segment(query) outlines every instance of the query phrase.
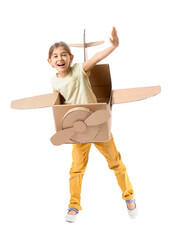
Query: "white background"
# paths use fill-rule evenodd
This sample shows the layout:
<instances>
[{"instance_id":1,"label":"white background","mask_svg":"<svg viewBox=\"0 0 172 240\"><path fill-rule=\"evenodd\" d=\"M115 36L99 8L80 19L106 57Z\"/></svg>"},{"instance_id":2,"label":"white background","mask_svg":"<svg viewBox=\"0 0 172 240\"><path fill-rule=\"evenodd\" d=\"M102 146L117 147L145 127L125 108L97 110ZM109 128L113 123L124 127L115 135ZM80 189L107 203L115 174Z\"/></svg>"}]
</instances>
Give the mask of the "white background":
<instances>
[{"instance_id":1,"label":"white background","mask_svg":"<svg viewBox=\"0 0 172 240\"><path fill-rule=\"evenodd\" d=\"M172 205L171 200L172 196L171 185L172 181L171 170L171 140L172 132L171 127L172 119L171 115L172 71L171 67L172 59L172 9L170 0L140 0L86 1L76 0L68 1L7 0L0 3L0 28L1 34L0 43L0 103L1 107L0 130L1 149L0 164L0 239L5 240L18 239L30 239L34 240L55 239L105 239L153 239L157 238L172 239L171 226ZM113 106L113 118L112 130L117 147L121 154L135 191L139 215L137 219L132 220L128 217L125 203L121 197L121 192L118 186L113 172L109 170L106 161L92 145L90 159L83 181L82 196L82 209L75 224L67 224L64 219L68 205L69 197L68 181L71 162L71 145L63 145L55 148L49 140L55 131L52 112L51 108L28 110L10 110L10 102L15 99L52 92L50 80L55 71L47 64L47 55L50 45L57 41L63 40L68 43L82 42L83 31L86 27L87 41L105 40L105 44L87 50L90 56L109 45L110 32L113 25L117 28L120 41L119 48L110 56L101 62L110 64L113 89L159 85L163 88L161 94L143 101L117 105ZM83 62L83 49L72 49L75 56L74 62Z\"/></svg>"}]
</instances>

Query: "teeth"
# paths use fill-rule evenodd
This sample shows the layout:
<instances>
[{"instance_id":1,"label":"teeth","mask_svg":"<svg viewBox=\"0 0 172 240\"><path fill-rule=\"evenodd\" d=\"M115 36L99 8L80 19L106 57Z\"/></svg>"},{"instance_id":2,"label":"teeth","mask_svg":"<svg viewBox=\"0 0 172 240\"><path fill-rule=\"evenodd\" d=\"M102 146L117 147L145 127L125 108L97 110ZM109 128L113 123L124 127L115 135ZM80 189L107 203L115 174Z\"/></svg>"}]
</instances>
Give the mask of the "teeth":
<instances>
[{"instance_id":1,"label":"teeth","mask_svg":"<svg viewBox=\"0 0 172 240\"><path fill-rule=\"evenodd\" d=\"M64 64L58 64L58 66L64 66L66 64L62 63Z\"/></svg>"}]
</instances>

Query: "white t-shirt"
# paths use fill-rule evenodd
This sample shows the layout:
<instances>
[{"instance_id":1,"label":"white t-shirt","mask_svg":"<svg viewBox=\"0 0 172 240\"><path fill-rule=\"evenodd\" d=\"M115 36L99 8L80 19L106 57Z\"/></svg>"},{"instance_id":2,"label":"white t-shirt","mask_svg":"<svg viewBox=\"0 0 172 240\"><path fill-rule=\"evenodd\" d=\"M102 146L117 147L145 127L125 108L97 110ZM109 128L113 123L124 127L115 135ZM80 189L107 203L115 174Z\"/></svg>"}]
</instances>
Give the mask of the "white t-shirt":
<instances>
[{"instance_id":1,"label":"white t-shirt","mask_svg":"<svg viewBox=\"0 0 172 240\"><path fill-rule=\"evenodd\" d=\"M60 93L65 99L65 104L82 104L93 103L97 103L96 97L92 89L89 80L90 71L86 73L83 69L82 64L75 63L71 68L71 70L68 75L64 78L58 78L57 73L56 75L52 77L51 81L53 90L56 91L60 92Z\"/></svg>"}]
</instances>

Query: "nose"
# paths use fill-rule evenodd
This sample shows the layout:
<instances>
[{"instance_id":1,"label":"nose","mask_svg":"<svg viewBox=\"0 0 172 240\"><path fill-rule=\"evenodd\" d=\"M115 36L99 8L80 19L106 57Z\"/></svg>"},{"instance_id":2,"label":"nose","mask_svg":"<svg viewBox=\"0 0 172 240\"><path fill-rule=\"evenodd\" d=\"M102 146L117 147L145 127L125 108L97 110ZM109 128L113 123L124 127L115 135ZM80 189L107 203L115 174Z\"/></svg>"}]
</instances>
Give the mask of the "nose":
<instances>
[{"instance_id":1,"label":"nose","mask_svg":"<svg viewBox=\"0 0 172 240\"><path fill-rule=\"evenodd\" d=\"M58 57L58 60L61 60L62 58L62 56L60 54Z\"/></svg>"}]
</instances>

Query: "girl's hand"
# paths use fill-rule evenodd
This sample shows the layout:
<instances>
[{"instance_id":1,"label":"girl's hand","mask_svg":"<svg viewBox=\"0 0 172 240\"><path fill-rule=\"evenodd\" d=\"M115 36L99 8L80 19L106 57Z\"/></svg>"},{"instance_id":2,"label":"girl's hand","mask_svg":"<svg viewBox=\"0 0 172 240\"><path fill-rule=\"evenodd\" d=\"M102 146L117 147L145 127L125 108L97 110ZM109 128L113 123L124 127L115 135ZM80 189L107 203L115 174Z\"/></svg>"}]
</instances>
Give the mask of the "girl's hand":
<instances>
[{"instance_id":1,"label":"girl's hand","mask_svg":"<svg viewBox=\"0 0 172 240\"><path fill-rule=\"evenodd\" d=\"M89 71L90 70L99 62L103 59L110 55L118 46L119 45L119 41L115 27L113 27L112 30L111 34L111 38L109 38L110 41L112 45L106 49L104 49L104 50L97 53L90 59L83 63L83 65L82 65L85 72Z\"/></svg>"},{"instance_id":2,"label":"girl's hand","mask_svg":"<svg viewBox=\"0 0 172 240\"><path fill-rule=\"evenodd\" d=\"M110 37L109 39L111 43L114 48L117 48L119 44L119 39L117 35L117 32L114 26L112 29L111 35L111 39Z\"/></svg>"}]
</instances>

